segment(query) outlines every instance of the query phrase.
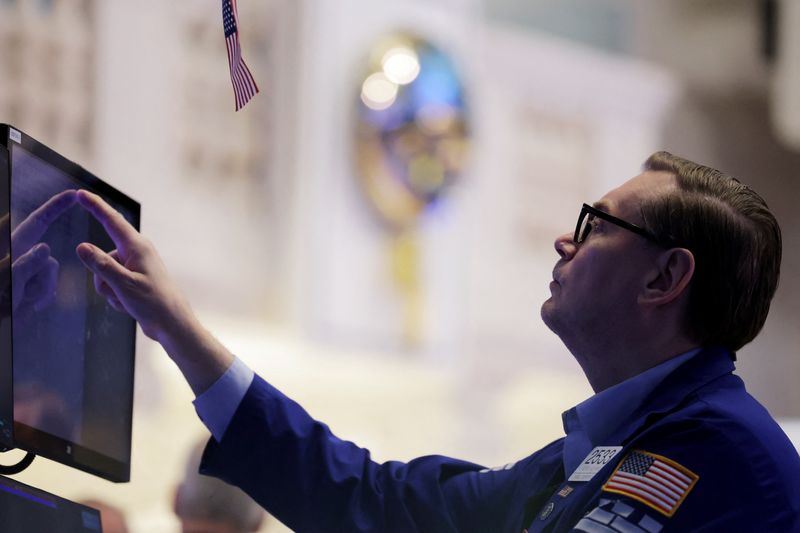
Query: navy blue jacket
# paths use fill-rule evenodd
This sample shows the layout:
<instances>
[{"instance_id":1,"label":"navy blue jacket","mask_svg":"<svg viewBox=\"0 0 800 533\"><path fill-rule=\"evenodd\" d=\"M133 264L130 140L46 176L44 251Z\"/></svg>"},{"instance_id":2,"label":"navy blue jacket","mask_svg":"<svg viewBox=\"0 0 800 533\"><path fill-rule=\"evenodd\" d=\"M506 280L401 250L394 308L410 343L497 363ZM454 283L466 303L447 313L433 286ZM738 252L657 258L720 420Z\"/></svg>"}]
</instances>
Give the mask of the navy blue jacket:
<instances>
[{"instance_id":1,"label":"navy blue jacket","mask_svg":"<svg viewBox=\"0 0 800 533\"><path fill-rule=\"evenodd\" d=\"M800 460L796 450L765 409L746 392L727 351L706 350L677 368L649 396L631 418L610 437L607 446L623 446L622 450L587 482L570 482L563 469L562 438L505 469L487 470L477 464L440 456L421 457L406 463L391 461L381 464L371 461L369 451L334 436L325 424L315 421L297 404L256 376L220 443L209 441L200 471L237 485L293 530L303 532L539 532L584 531L588 533L607 532L709 531L800 532ZM612 492L609 485L620 475L616 470L654 456L697 478L688 491L669 484L658 488L676 496L671 509L664 511L649 498L639 498L635 489Z\"/></svg>"}]
</instances>

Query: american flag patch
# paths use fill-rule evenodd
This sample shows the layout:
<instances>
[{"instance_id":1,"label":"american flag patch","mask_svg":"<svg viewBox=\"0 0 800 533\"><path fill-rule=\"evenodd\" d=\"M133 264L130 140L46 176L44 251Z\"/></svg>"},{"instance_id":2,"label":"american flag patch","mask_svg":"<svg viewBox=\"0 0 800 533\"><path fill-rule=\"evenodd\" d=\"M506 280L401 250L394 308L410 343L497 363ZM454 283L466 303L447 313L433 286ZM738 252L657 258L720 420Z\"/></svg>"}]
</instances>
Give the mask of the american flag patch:
<instances>
[{"instance_id":1,"label":"american flag patch","mask_svg":"<svg viewBox=\"0 0 800 533\"><path fill-rule=\"evenodd\" d=\"M669 517L671 517L697 482L699 476L677 463L665 457L640 450L636 450L627 455L601 489L605 491L624 495L641 502Z\"/></svg>"}]
</instances>

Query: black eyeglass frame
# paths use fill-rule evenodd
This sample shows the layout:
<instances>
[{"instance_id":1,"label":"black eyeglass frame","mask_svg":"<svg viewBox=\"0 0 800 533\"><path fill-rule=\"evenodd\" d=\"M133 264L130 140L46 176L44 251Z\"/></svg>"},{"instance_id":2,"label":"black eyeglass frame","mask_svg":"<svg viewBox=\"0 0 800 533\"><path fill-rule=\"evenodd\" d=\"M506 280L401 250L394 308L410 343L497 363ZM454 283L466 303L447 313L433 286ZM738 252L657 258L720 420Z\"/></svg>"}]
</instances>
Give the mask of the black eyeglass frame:
<instances>
[{"instance_id":1,"label":"black eyeglass frame","mask_svg":"<svg viewBox=\"0 0 800 533\"><path fill-rule=\"evenodd\" d=\"M584 220L587 215L591 215L609 222L644 237L654 243L659 244L663 244L653 234L641 227L633 224L602 211L584 203L582 206L578 219L573 239L576 244L582 243L584 239L580 234L580 230Z\"/></svg>"}]
</instances>

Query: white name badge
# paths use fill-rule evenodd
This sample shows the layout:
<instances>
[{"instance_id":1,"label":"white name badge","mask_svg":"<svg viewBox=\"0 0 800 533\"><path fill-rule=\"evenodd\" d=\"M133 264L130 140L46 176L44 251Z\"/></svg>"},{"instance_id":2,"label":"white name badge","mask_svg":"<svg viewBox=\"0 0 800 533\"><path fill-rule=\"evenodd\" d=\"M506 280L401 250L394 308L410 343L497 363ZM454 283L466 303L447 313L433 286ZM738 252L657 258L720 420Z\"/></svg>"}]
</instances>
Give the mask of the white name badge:
<instances>
[{"instance_id":1,"label":"white name badge","mask_svg":"<svg viewBox=\"0 0 800 533\"><path fill-rule=\"evenodd\" d=\"M598 446L593 449L581 463L568 479L568 481L577 482L582 482L591 480L597 472L601 470L608 463L622 450L622 446Z\"/></svg>"}]
</instances>

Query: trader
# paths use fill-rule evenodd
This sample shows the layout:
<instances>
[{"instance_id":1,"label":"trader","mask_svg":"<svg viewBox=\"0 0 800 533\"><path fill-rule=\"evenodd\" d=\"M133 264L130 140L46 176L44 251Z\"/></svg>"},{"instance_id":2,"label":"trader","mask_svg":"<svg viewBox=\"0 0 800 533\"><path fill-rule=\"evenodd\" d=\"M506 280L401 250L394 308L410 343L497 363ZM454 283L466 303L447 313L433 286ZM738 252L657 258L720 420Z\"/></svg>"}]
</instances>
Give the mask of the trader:
<instances>
[{"instance_id":1,"label":"trader","mask_svg":"<svg viewBox=\"0 0 800 533\"><path fill-rule=\"evenodd\" d=\"M596 394L563 414L566 436L516 463L495 469L436 455L407 462L373 463L368 451L334 436L329 429L250 370L200 325L151 245L96 195L80 190L77 201L102 223L118 247L110 255L85 242L76 251L94 275L96 289L111 305L138 320L145 334L161 343L196 393L195 407L212 434L200 469L238 486L295 531L457 532L612 531L800 531L800 459L794 447L765 409L746 392L742 380L733 374L735 353L761 331L778 282L781 253L780 228L761 197L751 189L723 173L661 151L647 159L642 173L580 210L576 230L555 239L557 262L541 316L580 364Z\"/></svg>"},{"instance_id":2,"label":"trader","mask_svg":"<svg viewBox=\"0 0 800 533\"><path fill-rule=\"evenodd\" d=\"M206 439L193 446L186 463L183 476L175 491L173 506L174 513L181 523L181 533L254 533L261 530L266 517L262 508L241 490L213 477L200 475L198 471Z\"/></svg>"}]
</instances>

